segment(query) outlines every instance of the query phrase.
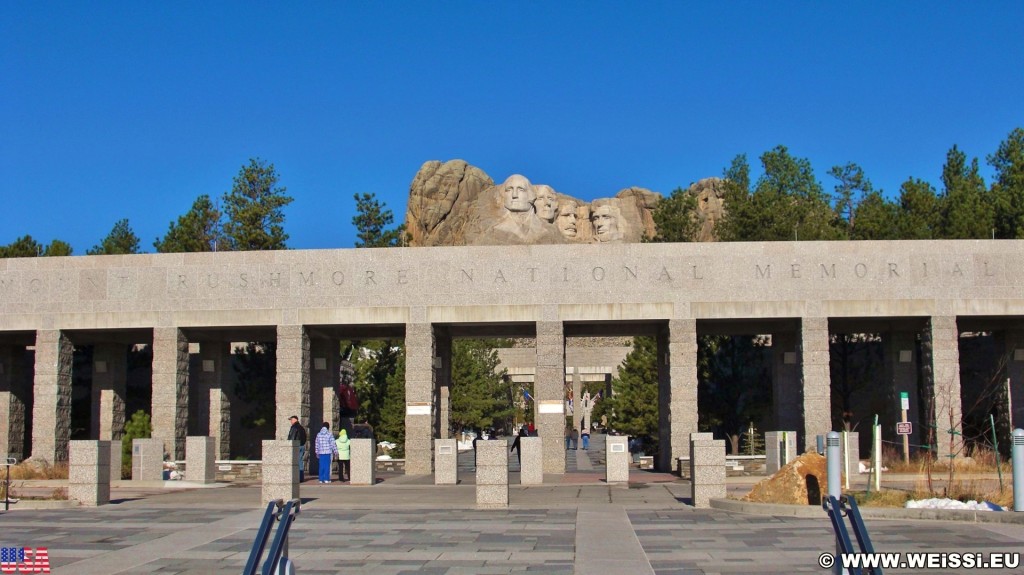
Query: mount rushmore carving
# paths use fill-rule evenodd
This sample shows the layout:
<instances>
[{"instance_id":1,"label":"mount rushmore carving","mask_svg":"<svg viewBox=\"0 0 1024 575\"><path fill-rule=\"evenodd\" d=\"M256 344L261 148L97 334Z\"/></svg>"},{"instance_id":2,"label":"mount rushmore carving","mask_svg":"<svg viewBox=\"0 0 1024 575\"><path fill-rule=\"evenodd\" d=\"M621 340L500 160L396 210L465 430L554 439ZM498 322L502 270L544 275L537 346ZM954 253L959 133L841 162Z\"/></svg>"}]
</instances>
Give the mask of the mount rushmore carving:
<instances>
[{"instance_id":1,"label":"mount rushmore carving","mask_svg":"<svg viewBox=\"0 0 1024 575\"><path fill-rule=\"evenodd\" d=\"M532 183L527 177L515 173L497 186L486 173L462 160L452 160L447 162L429 161L422 166L411 183L406 220L410 246L551 244L566 243L609 243L640 242L644 236L653 236L656 230L652 212L662 195L643 188L632 187L621 190L613 197L588 202L558 192L548 185ZM698 195L698 216L702 224L701 241L713 240L713 225L722 212L721 194L717 179L705 179L692 186L689 191Z\"/></svg>"}]
</instances>

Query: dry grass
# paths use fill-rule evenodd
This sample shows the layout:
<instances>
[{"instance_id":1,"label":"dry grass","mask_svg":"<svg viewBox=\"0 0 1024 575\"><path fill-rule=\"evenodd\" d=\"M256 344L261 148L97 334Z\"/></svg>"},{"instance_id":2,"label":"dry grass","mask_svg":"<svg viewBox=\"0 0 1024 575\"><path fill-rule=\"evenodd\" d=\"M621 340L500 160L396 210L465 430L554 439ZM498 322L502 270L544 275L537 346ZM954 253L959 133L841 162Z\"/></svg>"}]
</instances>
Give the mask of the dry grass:
<instances>
[{"instance_id":1,"label":"dry grass","mask_svg":"<svg viewBox=\"0 0 1024 575\"><path fill-rule=\"evenodd\" d=\"M53 500L68 500L68 491L66 487L58 487L53 490L49 498Z\"/></svg>"},{"instance_id":2,"label":"dry grass","mask_svg":"<svg viewBox=\"0 0 1024 575\"><path fill-rule=\"evenodd\" d=\"M52 465L46 462L27 461L10 467L10 476L11 480L52 479L68 479L68 467L66 463L60 463Z\"/></svg>"},{"instance_id":3,"label":"dry grass","mask_svg":"<svg viewBox=\"0 0 1024 575\"><path fill-rule=\"evenodd\" d=\"M975 448L969 456L958 455L954 460L954 472L979 473L997 473L996 453L992 450L985 448ZM883 466L893 473L908 473L925 474L928 467L928 455L920 454L913 456L909 463L904 463L901 451L886 445L883 449ZM931 468L933 474L949 474L949 460L932 459ZM1004 474L1012 473L1012 465L1003 458L999 463Z\"/></svg>"},{"instance_id":4,"label":"dry grass","mask_svg":"<svg viewBox=\"0 0 1024 575\"><path fill-rule=\"evenodd\" d=\"M894 489L868 492L852 492L851 495L853 495L859 506L868 507L878 507L901 508L905 507L905 502L912 498L912 494L906 491Z\"/></svg>"}]
</instances>

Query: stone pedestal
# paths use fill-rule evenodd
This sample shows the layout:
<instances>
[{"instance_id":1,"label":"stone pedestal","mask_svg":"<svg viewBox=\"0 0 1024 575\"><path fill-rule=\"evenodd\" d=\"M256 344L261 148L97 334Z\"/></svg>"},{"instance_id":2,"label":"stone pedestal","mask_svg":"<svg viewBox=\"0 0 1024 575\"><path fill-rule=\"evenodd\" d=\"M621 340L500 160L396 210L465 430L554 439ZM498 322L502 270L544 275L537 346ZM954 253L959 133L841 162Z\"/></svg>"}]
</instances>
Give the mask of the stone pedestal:
<instances>
[{"instance_id":1,"label":"stone pedestal","mask_svg":"<svg viewBox=\"0 0 1024 575\"><path fill-rule=\"evenodd\" d=\"M406 357L405 380L406 387L405 444L405 475L429 475L433 473L431 453L433 449L432 438L434 415L432 403L436 375L434 365L435 339L432 324L424 322L412 322L406 324ZM425 319L426 309L415 311Z\"/></svg>"},{"instance_id":2,"label":"stone pedestal","mask_svg":"<svg viewBox=\"0 0 1024 575\"><path fill-rule=\"evenodd\" d=\"M690 475L691 479L691 499L694 507L709 507L711 498L724 498L726 494L725 440L696 439L691 441Z\"/></svg>"},{"instance_id":3,"label":"stone pedestal","mask_svg":"<svg viewBox=\"0 0 1024 575\"><path fill-rule=\"evenodd\" d=\"M629 478L629 474L630 454L628 450L628 436L612 436L608 435L606 439L606 481L609 483L617 483L628 482Z\"/></svg>"},{"instance_id":4,"label":"stone pedestal","mask_svg":"<svg viewBox=\"0 0 1024 575\"><path fill-rule=\"evenodd\" d=\"M520 483L523 485L538 485L543 483L543 453L542 438L538 437L520 437L521 465Z\"/></svg>"},{"instance_id":5,"label":"stone pedestal","mask_svg":"<svg viewBox=\"0 0 1024 575\"><path fill-rule=\"evenodd\" d=\"M152 392L152 437L164 440L167 452L176 460L184 459L184 441L187 434L189 366L189 343L183 331L177 328L158 327L153 329Z\"/></svg>"},{"instance_id":6,"label":"stone pedestal","mask_svg":"<svg viewBox=\"0 0 1024 575\"><path fill-rule=\"evenodd\" d=\"M260 507L264 507L270 500L281 499L286 501L299 498L298 463L298 446L296 442L285 440L263 440L262 445L262 487Z\"/></svg>"},{"instance_id":7,"label":"stone pedestal","mask_svg":"<svg viewBox=\"0 0 1024 575\"><path fill-rule=\"evenodd\" d=\"M766 464L765 475L772 475L785 465L797 457L796 442L797 435L795 431L774 431L765 433Z\"/></svg>"},{"instance_id":8,"label":"stone pedestal","mask_svg":"<svg viewBox=\"0 0 1024 575\"><path fill-rule=\"evenodd\" d=\"M132 481L163 481L164 440L157 438L149 439L134 439L132 443Z\"/></svg>"},{"instance_id":9,"label":"stone pedestal","mask_svg":"<svg viewBox=\"0 0 1024 575\"><path fill-rule=\"evenodd\" d=\"M457 484L457 440L453 439L434 439L434 481L435 485L452 485Z\"/></svg>"},{"instance_id":10,"label":"stone pedestal","mask_svg":"<svg viewBox=\"0 0 1024 575\"><path fill-rule=\"evenodd\" d=\"M350 483L353 485L375 485L375 447L373 439L359 439L352 439L350 444L351 462L351 474Z\"/></svg>"},{"instance_id":11,"label":"stone pedestal","mask_svg":"<svg viewBox=\"0 0 1024 575\"><path fill-rule=\"evenodd\" d=\"M482 440L477 442L476 489L476 502L478 508L507 508L509 499L508 478L508 445L506 441Z\"/></svg>"},{"instance_id":12,"label":"stone pedestal","mask_svg":"<svg viewBox=\"0 0 1024 575\"><path fill-rule=\"evenodd\" d=\"M186 440L186 475L185 479L191 482L197 482L206 484L215 482L215 460L216 442L214 437L208 436L188 436Z\"/></svg>"},{"instance_id":13,"label":"stone pedestal","mask_svg":"<svg viewBox=\"0 0 1024 575\"><path fill-rule=\"evenodd\" d=\"M87 506L107 505L110 501L110 467L111 441L79 440L69 441L69 467L68 498Z\"/></svg>"},{"instance_id":14,"label":"stone pedestal","mask_svg":"<svg viewBox=\"0 0 1024 575\"><path fill-rule=\"evenodd\" d=\"M110 455L109 459L110 465L110 479L113 481L122 480L123 449L122 446L122 439L108 441L110 444Z\"/></svg>"},{"instance_id":15,"label":"stone pedestal","mask_svg":"<svg viewBox=\"0 0 1024 575\"><path fill-rule=\"evenodd\" d=\"M846 476L852 478L859 473L859 432L849 432L846 444L842 441L842 433L840 442L841 448L841 455L847 466L845 470ZM846 453L842 453L842 449L848 449L848 459Z\"/></svg>"}]
</instances>

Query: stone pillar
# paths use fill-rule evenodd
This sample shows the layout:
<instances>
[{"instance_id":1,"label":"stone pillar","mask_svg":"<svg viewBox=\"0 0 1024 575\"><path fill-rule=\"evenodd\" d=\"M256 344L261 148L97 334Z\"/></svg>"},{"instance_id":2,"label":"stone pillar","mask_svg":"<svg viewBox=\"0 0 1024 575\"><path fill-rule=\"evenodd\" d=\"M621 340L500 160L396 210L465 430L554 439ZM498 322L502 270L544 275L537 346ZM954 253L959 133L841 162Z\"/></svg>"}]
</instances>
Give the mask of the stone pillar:
<instances>
[{"instance_id":1,"label":"stone pillar","mask_svg":"<svg viewBox=\"0 0 1024 575\"><path fill-rule=\"evenodd\" d=\"M433 473L432 452L432 432L433 422L432 399L435 382L435 370L433 364L435 341L432 325L428 323L408 323L406 327L406 383L405 450L406 456L405 471L406 475L429 475Z\"/></svg>"},{"instance_id":2,"label":"stone pillar","mask_svg":"<svg viewBox=\"0 0 1024 575\"><path fill-rule=\"evenodd\" d=\"M357 438L350 441L350 454L351 458L350 465L350 483L353 485L375 485L376 481L376 467L375 463L376 459L374 439Z\"/></svg>"},{"instance_id":3,"label":"stone pillar","mask_svg":"<svg viewBox=\"0 0 1024 575\"><path fill-rule=\"evenodd\" d=\"M523 485L538 485L543 483L543 452L542 439L539 437L519 437L521 462L520 467L520 483Z\"/></svg>"},{"instance_id":4,"label":"stone pillar","mask_svg":"<svg viewBox=\"0 0 1024 575\"><path fill-rule=\"evenodd\" d=\"M276 387L275 392L276 404L275 427L276 431L275 436L277 440L286 440L290 426L287 417L298 414L300 422L309 421L309 429L319 429L322 422L310 422L310 340L306 328L301 325L278 325L277 330L276 371ZM313 435L309 439L312 444Z\"/></svg>"},{"instance_id":5,"label":"stone pillar","mask_svg":"<svg viewBox=\"0 0 1024 575\"><path fill-rule=\"evenodd\" d=\"M701 508L710 507L710 500L714 498L726 498L725 440L698 439L691 441L690 475L691 479L691 500L694 507Z\"/></svg>"},{"instance_id":6,"label":"stone pillar","mask_svg":"<svg viewBox=\"0 0 1024 575\"><path fill-rule=\"evenodd\" d=\"M205 484L214 483L216 471L215 464L215 450L216 442L213 436L188 436L186 440L186 479L191 482L196 482Z\"/></svg>"},{"instance_id":7,"label":"stone pillar","mask_svg":"<svg viewBox=\"0 0 1024 575\"><path fill-rule=\"evenodd\" d=\"M1006 375L1010 382L1010 396L1012 407L1012 420L1011 429L1024 428L1024 330L1007 330L1005 334L1005 352L1007 359Z\"/></svg>"},{"instance_id":8,"label":"stone pillar","mask_svg":"<svg viewBox=\"0 0 1024 575\"><path fill-rule=\"evenodd\" d=\"M629 468L631 455L628 449L628 436L616 436L606 435L606 483L619 483L628 482L629 478Z\"/></svg>"},{"instance_id":9,"label":"stone pillar","mask_svg":"<svg viewBox=\"0 0 1024 575\"><path fill-rule=\"evenodd\" d=\"M188 401L189 351L188 340L180 328L153 328L152 388L152 415L153 437L164 440L166 450L174 460L184 459L184 445L187 432Z\"/></svg>"},{"instance_id":10,"label":"stone pillar","mask_svg":"<svg viewBox=\"0 0 1024 575\"><path fill-rule=\"evenodd\" d=\"M888 396L886 409L887 417L881 422L884 430L895 433L895 422L901 421L900 392L908 392L909 400L908 421L913 423L914 432L911 436L910 444L925 444L925 429L920 426L918 391L918 366L915 336L914 332L900 331L894 331L883 334L884 352L884 380L885 390ZM902 450L901 444L898 448Z\"/></svg>"},{"instance_id":11,"label":"stone pillar","mask_svg":"<svg viewBox=\"0 0 1024 575\"><path fill-rule=\"evenodd\" d=\"M340 430L339 374L340 354L340 340L333 338L326 339L310 339L310 349L312 369L310 376L310 404L309 427L319 429L322 422L330 422L332 430ZM307 453L305 464L309 466L309 475L318 475L319 463L317 456Z\"/></svg>"},{"instance_id":12,"label":"stone pillar","mask_svg":"<svg viewBox=\"0 0 1024 575\"><path fill-rule=\"evenodd\" d=\"M476 503L478 508L507 508L509 500L508 475L508 445L506 441L486 440L477 441L476 492Z\"/></svg>"},{"instance_id":13,"label":"stone pillar","mask_svg":"<svg viewBox=\"0 0 1024 575\"><path fill-rule=\"evenodd\" d=\"M93 373L92 390L92 426L91 437L96 437L101 440L118 440L123 436L126 416L125 407L127 372L127 345L113 343L101 343L94 346L92 369Z\"/></svg>"},{"instance_id":14,"label":"stone pillar","mask_svg":"<svg viewBox=\"0 0 1024 575\"><path fill-rule=\"evenodd\" d=\"M88 440L69 441L69 465L68 498L84 505L93 507L108 504L110 500L111 467L110 456L113 441L105 440L98 441Z\"/></svg>"},{"instance_id":15,"label":"stone pillar","mask_svg":"<svg viewBox=\"0 0 1024 575\"><path fill-rule=\"evenodd\" d=\"M433 436L446 439L450 437L449 403L450 399L451 372L452 339L447 328L435 327L435 346L433 363L435 370L436 395L434 401L434 410L435 418Z\"/></svg>"},{"instance_id":16,"label":"stone pillar","mask_svg":"<svg viewBox=\"0 0 1024 575\"><path fill-rule=\"evenodd\" d=\"M199 401L208 401L209 408L206 432L214 441L213 454L215 459L229 459L231 439L231 393L229 387L232 360L230 342L213 340L200 342L200 368L197 374L198 383L206 393Z\"/></svg>"},{"instance_id":17,"label":"stone pillar","mask_svg":"<svg viewBox=\"0 0 1024 575\"><path fill-rule=\"evenodd\" d=\"M260 507L265 507L268 502L278 499L286 501L299 498L298 455L298 445L292 441L284 440L262 440L262 485Z\"/></svg>"},{"instance_id":18,"label":"stone pillar","mask_svg":"<svg viewBox=\"0 0 1024 575\"><path fill-rule=\"evenodd\" d=\"M26 454L27 409L29 390L24 378L23 367L25 348L19 345L0 346L0 458L13 457L20 461L24 459Z\"/></svg>"},{"instance_id":19,"label":"stone pillar","mask_svg":"<svg viewBox=\"0 0 1024 575\"><path fill-rule=\"evenodd\" d=\"M132 481L163 481L163 465L165 449L165 441L159 438L147 438L143 439L134 439L132 443Z\"/></svg>"},{"instance_id":20,"label":"stone pillar","mask_svg":"<svg viewBox=\"0 0 1024 575\"><path fill-rule=\"evenodd\" d=\"M859 472L859 432L847 432L847 439L845 444L842 440L842 433L841 435L840 452L846 465L845 472L846 476L851 478L851 484L853 479ZM847 449L848 455L842 452Z\"/></svg>"},{"instance_id":21,"label":"stone pillar","mask_svg":"<svg viewBox=\"0 0 1024 575\"><path fill-rule=\"evenodd\" d=\"M803 429L802 412L802 392L800 382L801 374L796 333L783 331L772 334L772 374L774 429Z\"/></svg>"},{"instance_id":22,"label":"stone pillar","mask_svg":"<svg viewBox=\"0 0 1024 575\"><path fill-rule=\"evenodd\" d=\"M771 475L775 473L783 466L794 460L797 456L796 450L797 440L797 433L794 431L773 431L765 433L766 463L765 475Z\"/></svg>"},{"instance_id":23,"label":"stone pillar","mask_svg":"<svg viewBox=\"0 0 1024 575\"><path fill-rule=\"evenodd\" d=\"M543 439L542 443L544 464L544 473L565 474L564 431L566 426L564 408L565 360L565 342L562 321L541 321L536 323L536 348L537 358L535 386L536 410L535 417L539 436ZM554 319L557 311L550 314Z\"/></svg>"},{"instance_id":24,"label":"stone pillar","mask_svg":"<svg viewBox=\"0 0 1024 575\"><path fill-rule=\"evenodd\" d=\"M70 439L73 344L64 332L57 330L38 330L36 334L34 396L33 404L32 455L34 459L46 461L51 463L68 461L68 443Z\"/></svg>"},{"instance_id":25,"label":"stone pillar","mask_svg":"<svg viewBox=\"0 0 1024 575\"><path fill-rule=\"evenodd\" d=\"M804 452L816 450L816 435L825 434L832 430L831 419L831 395L830 372L829 331L827 318L801 318L801 369Z\"/></svg>"},{"instance_id":26,"label":"stone pillar","mask_svg":"<svg viewBox=\"0 0 1024 575\"><path fill-rule=\"evenodd\" d=\"M435 466L434 477L434 485L453 485L457 484L457 440L453 439L442 438L434 440L434 462Z\"/></svg>"},{"instance_id":27,"label":"stone pillar","mask_svg":"<svg viewBox=\"0 0 1024 575\"><path fill-rule=\"evenodd\" d=\"M660 446L656 468L662 472L675 471L678 459L689 455L689 434L697 431L698 413L697 392L698 388L697 371L697 344L696 319L678 319L668 321L667 327L659 331L657 342L659 394L659 440ZM683 470L678 468L680 475Z\"/></svg>"},{"instance_id":28,"label":"stone pillar","mask_svg":"<svg viewBox=\"0 0 1024 575\"><path fill-rule=\"evenodd\" d=\"M962 414L959 363L958 330L955 316L932 316L922 334L922 360L925 386L933 399L934 421L936 426L935 443L940 461L945 461L951 452L951 436L953 453L959 452L962 444L962 436L958 434L952 435L948 432L951 428L957 432L961 431L961 420Z\"/></svg>"},{"instance_id":29,"label":"stone pillar","mask_svg":"<svg viewBox=\"0 0 1024 575\"><path fill-rule=\"evenodd\" d=\"M582 387L580 378L577 370L574 366L571 371L571 385L573 402L572 417L572 427L582 433L583 414L582 397ZM577 440L577 449L581 449L581 441Z\"/></svg>"}]
</instances>

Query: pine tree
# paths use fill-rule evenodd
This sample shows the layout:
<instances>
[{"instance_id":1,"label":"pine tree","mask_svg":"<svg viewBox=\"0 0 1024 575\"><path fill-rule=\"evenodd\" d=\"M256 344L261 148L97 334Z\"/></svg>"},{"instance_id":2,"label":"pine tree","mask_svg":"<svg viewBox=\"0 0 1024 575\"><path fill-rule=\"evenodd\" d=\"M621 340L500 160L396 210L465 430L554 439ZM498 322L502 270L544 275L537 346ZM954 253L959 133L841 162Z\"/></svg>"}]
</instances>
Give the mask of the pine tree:
<instances>
[{"instance_id":1,"label":"pine tree","mask_svg":"<svg viewBox=\"0 0 1024 575\"><path fill-rule=\"evenodd\" d=\"M617 376L612 379L613 396L597 403L601 410L596 416L608 415L609 427L632 437L642 438L645 446L651 446L651 454L658 450L658 398L657 345L654 338L648 336L634 337L632 350L618 368Z\"/></svg>"},{"instance_id":2,"label":"pine tree","mask_svg":"<svg viewBox=\"0 0 1024 575\"><path fill-rule=\"evenodd\" d=\"M853 238L857 211L860 202L867 196L873 192L872 184L858 164L848 163L843 166L833 166L828 173L839 182L835 185L835 192L833 196L834 209L840 220L840 225L844 226L847 239Z\"/></svg>"},{"instance_id":3,"label":"pine tree","mask_svg":"<svg viewBox=\"0 0 1024 575\"><path fill-rule=\"evenodd\" d=\"M978 161L975 157L968 165L964 153L955 146L947 153L947 161L943 168L942 178L945 189L941 204L943 237L950 239L983 239L991 237L995 221L995 210L979 172Z\"/></svg>"},{"instance_id":4,"label":"pine tree","mask_svg":"<svg viewBox=\"0 0 1024 575\"><path fill-rule=\"evenodd\" d=\"M496 372L499 362L496 347L498 342L491 340L467 340L461 339L453 341L451 374L452 382L450 397L451 404L450 417L451 424L456 432L466 429L481 429L506 426L514 411L511 388L506 379L504 370Z\"/></svg>"},{"instance_id":5,"label":"pine tree","mask_svg":"<svg viewBox=\"0 0 1024 575\"><path fill-rule=\"evenodd\" d=\"M751 420L743 437L743 446L742 450L744 454L749 456L765 454L765 448L764 437Z\"/></svg>"},{"instance_id":6,"label":"pine tree","mask_svg":"<svg viewBox=\"0 0 1024 575\"><path fill-rule=\"evenodd\" d=\"M223 233L231 250L241 251L274 250L286 249L286 241L289 237L284 231L283 225L285 218L283 208L292 202L293 198L285 195L286 188L278 186L278 175L273 165L258 159L250 159L249 164L242 167L239 173L234 179L232 190L224 195L223 199L225 222L223 228Z\"/></svg>"},{"instance_id":7,"label":"pine tree","mask_svg":"<svg viewBox=\"0 0 1024 575\"><path fill-rule=\"evenodd\" d=\"M375 194L370 193L354 194L357 214L352 218L352 223L357 227L357 240L355 247L359 248L370 247L396 247L402 245L405 233L404 224L392 229L387 229L394 221L392 212L376 199Z\"/></svg>"},{"instance_id":8,"label":"pine tree","mask_svg":"<svg viewBox=\"0 0 1024 575\"><path fill-rule=\"evenodd\" d=\"M167 234L161 239L154 240L154 247L160 253L206 252L218 250L223 242L221 231L221 215L208 195L202 195L197 198L188 212L178 218L176 222L171 222Z\"/></svg>"},{"instance_id":9,"label":"pine tree","mask_svg":"<svg viewBox=\"0 0 1024 575\"><path fill-rule=\"evenodd\" d=\"M996 237L1006 239L1024 239L1024 128L1015 128L1000 145L997 151L988 157L988 163L994 168L995 174L991 192L994 200Z\"/></svg>"},{"instance_id":10,"label":"pine tree","mask_svg":"<svg viewBox=\"0 0 1024 575\"><path fill-rule=\"evenodd\" d=\"M135 254L139 253L140 241L138 237L133 231L129 223L128 219L123 219L116 222L108 236L101 241L102 242L87 251L87 255L105 255L128 254Z\"/></svg>"},{"instance_id":11,"label":"pine tree","mask_svg":"<svg viewBox=\"0 0 1024 575\"><path fill-rule=\"evenodd\" d=\"M897 221L900 239L908 240L919 239L935 239L940 237L941 231L941 215L939 207L939 200L933 187L923 180L911 178L901 185L898 217Z\"/></svg>"},{"instance_id":12,"label":"pine tree","mask_svg":"<svg viewBox=\"0 0 1024 575\"><path fill-rule=\"evenodd\" d=\"M697 207L697 200L695 196L682 188L676 188L668 197L659 201L653 211L652 216L655 224L656 234L653 238L644 238L645 241L660 242L691 242L695 240L699 227L696 211Z\"/></svg>"},{"instance_id":13,"label":"pine tree","mask_svg":"<svg viewBox=\"0 0 1024 575\"><path fill-rule=\"evenodd\" d=\"M885 198L879 190L871 190L855 207L853 220L854 224L850 231L850 240L894 240L899 239L899 208L897 204Z\"/></svg>"}]
</instances>

